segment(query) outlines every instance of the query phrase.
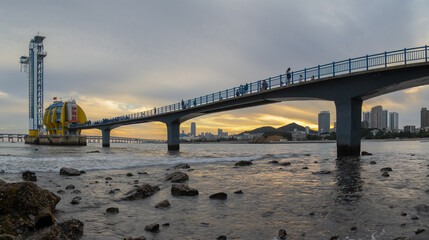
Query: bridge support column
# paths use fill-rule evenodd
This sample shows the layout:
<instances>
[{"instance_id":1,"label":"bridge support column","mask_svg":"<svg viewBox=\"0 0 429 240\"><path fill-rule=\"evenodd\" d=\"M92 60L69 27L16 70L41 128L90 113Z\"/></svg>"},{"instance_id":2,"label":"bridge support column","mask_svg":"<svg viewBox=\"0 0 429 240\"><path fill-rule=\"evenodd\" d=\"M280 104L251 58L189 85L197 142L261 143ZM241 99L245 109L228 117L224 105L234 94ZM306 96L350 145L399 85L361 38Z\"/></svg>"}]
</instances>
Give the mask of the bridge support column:
<instances>
[{"instance_id":1,"label":"bridge support column","mask_svg":"<svg viewBox=\"0 0 429 240\"><path fill-rule=\"evenodd\" d=\"M103 128L102 130L101 128L102 134L102 147L110 147L110 133L111 129L107 128Z\"/></svg>"},{"instance_id":2,"label":"bridge support column","mask_svg":"<svg viewBox=\"0 0 429 240\"><path fill-rule=\"evenodd\" d=\"M342 99L340 100L335 100L336 112L336 126L337 148L337 157L350 156L360 156L361 134L361 117L362 99Z\"/></svg>"},{"instance_id":3,"label":"bridge support column","mask_svg":"<svg viewBox=\"0 0 429 240\"><path fill-rule=\"evenodd\" d=\"M167 137L168 137L167 141L168 147L168 151L178 151L180 148L179 144L180 136L180 122L176 121L171 121L173 122L168 122L166 123L167 127Z\"/></svg>"}]
</instances>

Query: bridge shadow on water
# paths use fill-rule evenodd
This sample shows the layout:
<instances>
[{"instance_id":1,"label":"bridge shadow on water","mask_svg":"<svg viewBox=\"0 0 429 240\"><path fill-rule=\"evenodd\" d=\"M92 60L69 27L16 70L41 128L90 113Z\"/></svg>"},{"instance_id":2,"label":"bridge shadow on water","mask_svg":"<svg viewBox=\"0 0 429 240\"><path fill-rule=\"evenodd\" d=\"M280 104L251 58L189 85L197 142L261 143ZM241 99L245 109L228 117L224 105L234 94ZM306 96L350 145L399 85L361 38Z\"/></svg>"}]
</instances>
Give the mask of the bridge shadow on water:
<instances>
[{"instance_id":1,"label":"bridge shadow on water","mask_svg":"<svg viewBox=\"0 0 429 240\"><path fill-rule=\"evenodd\" d=\"M337 193L336 202L342 204L347 204L352 203L358 201L362 196L363 192L363 181L361 178L361 166L360 157L344 157L337 160L336 165L336 178L337 190L336 188Z\"/></svg>"}]
</instances>

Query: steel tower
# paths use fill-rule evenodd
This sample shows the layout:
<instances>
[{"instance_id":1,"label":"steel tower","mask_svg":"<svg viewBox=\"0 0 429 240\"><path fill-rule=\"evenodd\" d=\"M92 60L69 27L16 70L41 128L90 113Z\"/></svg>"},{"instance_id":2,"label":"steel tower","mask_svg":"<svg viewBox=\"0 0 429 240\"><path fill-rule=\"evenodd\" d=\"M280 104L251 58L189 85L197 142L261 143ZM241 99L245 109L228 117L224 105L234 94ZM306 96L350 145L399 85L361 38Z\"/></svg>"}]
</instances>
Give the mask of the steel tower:
<instances>
[{"instance_id":1,"label":"steel tower","mask_svg":"<svg viewBox=\"0 0 429 240\"><path fill-rule=\"evenodd\" d=\"M44 50L43 41L46 37L37 35L29 42L29 56L23 56L20 58L21 68L24 67L24 71L27 72L28 70L29 80L29 136L34 136L36 137L43 133L43 115L44 111L43 106L43 80L44 64L43 60L47 54Z\"/></svg>"}]
</instances>

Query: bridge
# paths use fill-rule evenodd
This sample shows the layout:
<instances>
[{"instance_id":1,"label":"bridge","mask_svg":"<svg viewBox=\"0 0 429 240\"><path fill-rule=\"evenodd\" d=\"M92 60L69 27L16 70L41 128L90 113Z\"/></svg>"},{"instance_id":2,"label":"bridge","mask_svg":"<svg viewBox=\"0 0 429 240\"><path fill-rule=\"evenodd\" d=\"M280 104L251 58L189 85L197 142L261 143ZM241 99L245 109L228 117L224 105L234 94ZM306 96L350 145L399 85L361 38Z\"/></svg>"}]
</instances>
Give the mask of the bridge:
<instances>
[{"instance_id":1,"label":"bridge","mask_svg":"<svg viewBox=\"0 0 429 240\"><path fill-rule=\"evenodd\" d=\"M159 143L166 142L161 140L147 139L136 138L122 137L117 137L114 136L110 137L110 143L135 143L139 144L146 143ZM90 143L98 143L102 142L102 136L86 136L87 138L87 142Z\"/></svg>"},{"instance_id":2,"label":"bridge","mask_svg":"<svg viewBox=\"0 0 429 240\"><path fill-rule=\"evenodd\" d=\"M0 133L0 136L1 142L6 142L4 141L11 142L23 142L26 134L14 133Z\"/></svg>"},{"instance_id":3,"label":"bridge","mask_svg":"<svg viewBox=\"0 0 429 240\"><path fill-rule=\"evenodd\" d=\"M208 114L275 103L283 101L306 100L326 100L335 102L336 112L337 156L351 156L360 154L361 122L362 101L396 91L418 86L429 84L428 45L421 47L408 48L343 60L287 73L202 96L145 111L87 123L70 125L69 129L98 129L102 131L102 147L110 147L110 131L115 128L126 125L157 121L165 123L167 127L167 138L168 150L179 150L179 138L180 124L190 119Z\"/></svg>"}]
</instances>

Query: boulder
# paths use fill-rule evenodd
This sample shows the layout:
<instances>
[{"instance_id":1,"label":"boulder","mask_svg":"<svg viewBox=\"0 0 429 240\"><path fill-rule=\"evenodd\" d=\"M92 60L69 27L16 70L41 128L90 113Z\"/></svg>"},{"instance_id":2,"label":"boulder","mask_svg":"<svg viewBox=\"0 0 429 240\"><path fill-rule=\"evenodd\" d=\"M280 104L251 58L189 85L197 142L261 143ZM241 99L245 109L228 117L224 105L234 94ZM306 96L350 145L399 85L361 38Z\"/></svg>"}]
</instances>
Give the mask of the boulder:
<instances>
[{"instance_id":1,"label":"boulder","mask_svg":"<svg viewBox=\"0 0 429 240\"><path fill-rule=\"evenodd\" d=\"M384 171L381 175L384 177L389 177L390 176L388 172L386 171Z\"/></svg>"},{"instance_id":2,"label":"boulder","mask_svg":"<svg viewBox=\"0 0 429 240\"><path fill-rule=\"evenodd\" d=\"M76 196L78 197L74 197L71 202L71 204L75 205L80 203L81 199L81 197Z\"/></svg>"},{"instance_id":3,"label":"boulder","mask_svg":"<svg viewBox=\"0 0 429 240\"><path fill-rule=\"evenodd\" d=\"M66 220L60 223L56 223L49 228L48 231L42 233L34 237L30 238L30 240L59 240L57 239L66 240L76 240L80 239L83 235L83 228L84 224L80 221L75 219L69 219L71 220Z\"/></svg>"},{"instance_id":4,"label":"boulder","mask_svg":"<svg viewBox=\"0 0 429 240\"><path fill-rule=\"evenodd\" d=\"M170 203L168 200L163 200L165 201L162 201L155 205L155 208L164 209L170 207L171 204Z\"/></svg>"},{"instance_id":5,"label":"boulder","mask_svg":"<svg viewBox=\"0 0 429 240\"><path fill-rule=\"evenodd\" d=\"M41 188L31 182L21 182L17 183L10 183L0 184L0 226L1 234L8 234L16 238L20 235L33 230L38 229L52 225L55 221L53 213L55 210L55 206L57 205L61 198L49 191Z\"/></svg>"},{"instance_id":6,"label":"boulder","mask_svg":"<svg viewBox=\"0 0 429 240\"><path fill-rule=\"evenodd\" d=\"M376 161L370 161L370 164L373 165L377 164Z\"/></svg>"},{"instance_id":7,"label":"boulder","mask_svg":"<svg viewBox=\"0 0 429 240\"><path fill-rule=\"evenodd\" d=\"M106 211L107 214L115 214L119 213L119 209L115 207L109 207L111 208L107 208Z\"/></svg>"},{"instance_id":8,"label":"boulder","mask_svg":"<svg viewBox=\"0 0 429 240\"><path fill-rule=\"evenodd\" d=\"M248 161L242 160L240 161L234 164L236 165L233 166L238 167L245 166L249 166L253 164L251 161Z\"/></svg>"},{"instance_id":9,"label":"boulder","mask_svg":"<svg viewBox=\"0 0 429 240\"><path fill-rule=\"evenodd\" d=\"M146 237L142 236L140 237L135 238L129 237L123 239L125 240L146 240Z\"/></svg>"},{"instance_id":10,"label":"boulder","mask_svg":"<svg viewBox=\"0 0 429 240\"><path fill-rule=\"evenodd\" d=\"M154 232L158 232L159 230L159 224L155 223L151 223L153 224L146 225L145 228L146 231Z\"/></svg>"},{"instance_id":11,"label":"boulder","mask_svg":"<svg viewBox=\"0 0 429 240\"><path fill-rule=\"evenodd\" d=\"M189 169L190 168L189 164L185 163L180 163L182 164L178 164L173 167L175 169Z\"/></svg>"},{"instance_id":12,"label":"boulder","mask_svg":"<svg viewBox=\"0 0 429 240\"><path fill-rule=\"evenodd\" d=\"M282 229L280 229L278 233L278 239L282 240L286 239L287 235L287 234L286 230Z\"/></svg>"},{"instance_id":13,"label":"boulder","mask_svg":"<svg viewBox=\"0 0 429 240\"><path fill-rule=\"evenodd\" d=\"M37 178L35 173L30 171L24 171L22 174L22 176L23 180L28 181L37 181Z\"/></svg>"},{"instance_id":14,"label":"boulder","mask_svg":"<svg viewBox=\"0 0 429 240\"><path fill-rule=\"evenodd\" d=\"M79 170L72 168L66 168L64 167L60 169L60 175L71 176L77 176L81 175L81 172Z\"/></svg>"},{"instance_id":15,"label":"boulder","mask_svg":"<svg viewBox=\"0 0 429 240\"><path fill-rule=\"evenodd\" d=\"M210 199L224 200L227 199L227 194L223 192L218 192L220 193L216 193L209 196Z\"/></svg>"},{"instance_id":16,"label":"boulder","mask_svg":"<svg viewBox=\"0 0 429 240\"><path fill-rule=\"evenodd\" d=\"M364 156L369 156L374 154L364 151L362 151L361 155Z\"/></svg>"},{"instance_id":17,"label":"boulder","mask_svg":"<svg viewBox=\"0 0 429 240\"><path fill-rule=\"evenodd\" d=\"M194 188L190 188L188 185L182 184L173 184L171 188L171 191L172 195L177 196L194 196L199 194L198 190Z\"/></svg>"},{"instance_id":18,"label":"boulder","mask_svg":"<svg viewBox=\"0 0 429 240\"><path fill-rule=\"evenodd\" d=\"M126 193L127 196L122 199L125 200L132 200L143 199L149 197L153 195L158 191L160 191L160 188L157 186L152 186L148 184L144 184Z\"/></svg>"},{"instance_id":19,"label":"boulder","mask_svg":"<svg viewBox=\"0 0 429 240\"><path fill-rule=\"evenodd\" d=\"M238 190L233 193L235 194L243 194L243 191L242 190Z\"/></svg>"},{"instance_id":20,"label":"boulder","mask_svg":"<svg viewBox=\"0 0 429 240\"><path fill-rule=\"evenodd\" d=\"M171 173L167 175L165 180L177 183L181 183L186 181L190 179L189 178L187 174L179 171L177 171L172 173Z\"/></svg>"},{"instance_id":21,"label":"boulder","mask_svg":"<svg viewBox=\"0 0 429 240\"><path fill-rule=\"evenodd\" d=\"M224 235L222 235L218 237L217 236L216 240L227 240L227 237Z\"/></svg>"},{"instance_id":22,"label":"boulder","mask_svg":"<svg viewBox=\"0 0 429 240\"><path fill-rule=\"evenodd\" d=\"M112 178L110 177L106 177L105 180L108 181L112 180Z\"/></svg>"},{"instance_id":23,"label":"boulder","mask_svg":"<svg viewBox=\"0 0 429 240\"><path fill-rule=\"evenodd\" d=\"M125 175L129 177L134 176L132 173L127 173L127 174Z\"/></svg>"},{"instance_id":24,"label":"boulder","mask_svg":"<svg viewBox=\"0 0 429 240\"><path fill-rule=\"evenodd\" d=\"M75 186L72 184L68 185L67 185L65 189L69 190L74 189L75 189Z\"/></svg>"},{"instance_id":25,"label":"boulder","mask_svg":"<svg viewBox=\"0 0 429 240\"><path fill-rule=\"evenodd\" d=\"M283 162L281 163L280 164L280 165L285 166L289 166L292 164L289 162Z\"/></svg>"},{"instance_id":26,"label":"boulder","mask_svg":"<svg viewBox=\"0 0 429 240\"><path fill-rule=\"evenodd\" d=\"M278 164L280 163L276 160L272 160L267 163L269 164Z\"/></svg>"},{"instance_id":27,"label":"boulder","mask_svg":"<svg viewBox=\"0 0 429 240\"><path fill-rule=\"evenodd\" d=\"M389 171L393 171L391 167L384 167L386 168L381 168L380 171L385 172Z\"/></svg>"}]
</instances>

